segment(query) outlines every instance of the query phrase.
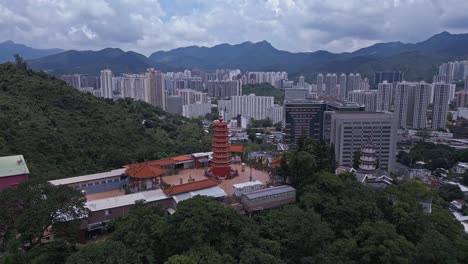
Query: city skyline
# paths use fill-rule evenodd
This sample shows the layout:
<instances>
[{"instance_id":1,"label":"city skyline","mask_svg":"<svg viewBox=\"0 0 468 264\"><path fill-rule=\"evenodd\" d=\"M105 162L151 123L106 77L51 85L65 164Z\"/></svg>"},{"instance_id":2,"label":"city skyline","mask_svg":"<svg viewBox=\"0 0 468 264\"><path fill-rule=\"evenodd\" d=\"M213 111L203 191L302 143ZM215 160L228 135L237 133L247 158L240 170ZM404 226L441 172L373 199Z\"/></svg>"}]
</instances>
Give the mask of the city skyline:
<instances>
[{"instance_id":1,"label":"city skyline","mask_svg":"<svg viewBox=\"0 0 468 264\"><path fill-rule=\"evenodd\" d=\"M353 51L376 43L392 41L417 42L443 31L458 33L468 31L467 16L462 10L468 9L468 3L460 0L440 1L383 1L381 5L369 5L369 1L240 1L149 1L145 0L128 2L99 0L87 3L72 1L29 1L25 4L18 4L14 2L0 1L0 13L5 19L0 20L0 35L5 36L0 42L10 40L28 45L37 44L39 48L59 48L85 50L89 49L96 50L108 47L117 47L127 50L133 50L147 54L159 50L165 50L192 45L205 46L212 46L222 43L238 44L247 41L256 42L266 40L279 49L295 52L304 51L327 50L334 52ZM413 10L424 12L426 16L412 16Z\"/></svg>"}]
</instances>

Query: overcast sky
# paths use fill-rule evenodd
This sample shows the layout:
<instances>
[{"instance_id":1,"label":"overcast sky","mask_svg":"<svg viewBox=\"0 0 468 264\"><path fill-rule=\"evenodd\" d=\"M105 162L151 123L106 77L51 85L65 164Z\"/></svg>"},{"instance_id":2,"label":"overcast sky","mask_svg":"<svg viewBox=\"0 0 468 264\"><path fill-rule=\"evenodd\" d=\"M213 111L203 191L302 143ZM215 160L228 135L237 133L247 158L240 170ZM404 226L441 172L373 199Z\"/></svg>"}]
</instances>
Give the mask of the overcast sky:
<instances>
[{"instance_id":1,"label":"overcast sky","mask_svg":"<svg viewBox=\"0 0 468 264\"><path fill-rule=\"evenodd\" d=\"M295 52L300 51L328 50L334 52L350 51L379 42L400 40L404 42L418 42L444 30L454 33L468 33L468 0L256 0L84 0L0 0L0 42L11 40L39 48L88 49L98 50L107 47L114 47L141 52L146 55L158 50L166 50L182 46L195 45L211 46L225 42L235 44L247 41L257 42L266 39L276 48Z\"/></svg>"}]
</instances>

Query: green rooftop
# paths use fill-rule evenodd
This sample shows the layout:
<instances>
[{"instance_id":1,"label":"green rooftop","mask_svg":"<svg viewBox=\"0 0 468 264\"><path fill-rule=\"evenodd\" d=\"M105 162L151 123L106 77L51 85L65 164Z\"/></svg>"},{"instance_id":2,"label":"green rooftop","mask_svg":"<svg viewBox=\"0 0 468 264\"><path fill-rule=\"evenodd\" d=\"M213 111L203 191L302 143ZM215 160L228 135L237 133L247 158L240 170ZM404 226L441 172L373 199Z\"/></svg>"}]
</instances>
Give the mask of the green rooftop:
<instances>
[{"instance_id":1,"label":"green rooftop","mask_svg":"<svg viewBox=\"0 0 468 264\"><path fill-rule=\"evenodd\" d=\"M29 171L25 161L23 155L13 155L15 156L10 156L0 157L0 177L5 177L18 175L25 174L29 174Z\"/></svg>"}]
</instances>

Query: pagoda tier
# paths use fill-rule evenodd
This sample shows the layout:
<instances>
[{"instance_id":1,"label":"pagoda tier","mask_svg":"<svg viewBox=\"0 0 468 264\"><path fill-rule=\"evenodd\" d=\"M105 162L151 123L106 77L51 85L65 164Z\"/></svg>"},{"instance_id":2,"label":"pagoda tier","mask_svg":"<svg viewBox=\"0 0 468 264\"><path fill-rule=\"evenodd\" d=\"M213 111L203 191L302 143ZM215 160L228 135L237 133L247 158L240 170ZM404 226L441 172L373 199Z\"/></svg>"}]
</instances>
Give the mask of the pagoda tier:
<instances>
[{"instance_id":1,"label":"pagoda tier","mask_svg":"<svg viewBox=\"0 0 468 264\"><path fill-rule=\"evenodd\" d=\"M378 163L375 148L375 146L371 143L370 142L363 145L360 152L360 162L358 171L362 173L371 174L373 174L375 171Z\"/></svg>"},{"instance_id":2,"label":"pagoda tier","mask_svg":"<svg viewBox=\"0 0 468 264\"><path fill-rule=\"evenodd\" d=\"M229 143L227 123L223 121L221 116L218 121L215 121L213 125L214 131L214 137L212 147L213 154L211 162L211 167L208 173L210 176L217 177L225 177L230 175L234 172L230 166L231 162L230 144Z\"/></svg>"}]
</instances>

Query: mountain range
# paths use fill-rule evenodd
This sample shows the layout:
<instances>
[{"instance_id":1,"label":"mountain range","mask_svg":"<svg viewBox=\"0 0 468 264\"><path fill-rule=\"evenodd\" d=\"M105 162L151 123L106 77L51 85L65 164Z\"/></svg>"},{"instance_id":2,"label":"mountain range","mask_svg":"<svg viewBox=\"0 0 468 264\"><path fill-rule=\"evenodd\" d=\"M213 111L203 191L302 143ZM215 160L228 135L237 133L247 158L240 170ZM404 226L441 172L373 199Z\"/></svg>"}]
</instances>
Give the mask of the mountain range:
<instances>
[{"instance_id":1,"label":"mountain range","mask_svg":"<svg viewBox=\"0 0 468 264\"><path fill-rule=\"evenodd\" d=\"M27 59L32 69L39 70L44 70L54 74L77 73L97 74L101 68L110 68L117 74L125 72L141 72L150 66L165 71L169 71L198 68L204 70L213 70L219 68L238 68L242 70L259 71L287 71L292 78L302 75L309 79L318 72L359 72L365 76L370 77L373 71L384 70L403 70L407 80L430 80L440 63L451 60L464 59L468 58L468 34L451 34L447 32L443 32L417 43L410 43L394 42L380 43L351 52L333 53L327 51L303 52L296 53L275 49L267 40L255 43L249 42L234 45L228 44L222 44L211 47L188 46L167 51L157 51L148 57L132 51L125 52L119 49L109 48L98 51L81 51L71 50L54 54L39 58L33 58L26 56L20 51L14 51ZM0 45L0 55L5 53Z\"/></svg>"},{"instance_id":2,"label":"mountain range","mask_svg":"<svg viewBox=\"0 0 468 264\"><path fill-rule=\"evenodd\" d=\"M13 54L19 54L25 59L34 59L64 52L64 50L60 49L37 49L26 46L26 45L14 43L13 41L6 41L0 44L0 63L8 61L13 61Z\"/></svg>"}]
</instances>

